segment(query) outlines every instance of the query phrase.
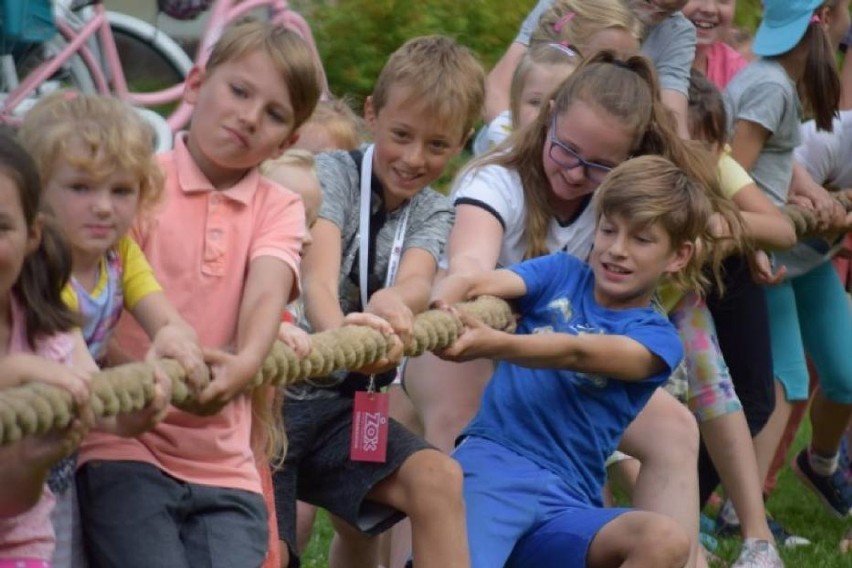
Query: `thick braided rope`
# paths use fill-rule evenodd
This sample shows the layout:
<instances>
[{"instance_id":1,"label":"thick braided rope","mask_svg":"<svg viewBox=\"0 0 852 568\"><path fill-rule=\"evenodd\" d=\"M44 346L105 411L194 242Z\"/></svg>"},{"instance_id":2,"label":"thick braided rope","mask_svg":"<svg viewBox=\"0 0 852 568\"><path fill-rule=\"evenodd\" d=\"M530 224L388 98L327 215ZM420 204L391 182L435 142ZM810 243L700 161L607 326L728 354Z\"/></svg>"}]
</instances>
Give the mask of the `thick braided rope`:
<instances>
[{"instance_id":1,"label":"thick braided rope","mask_svg":"<svg viewBox=\"0 0 852 568\"><path fill-rule=\"evenodd\" d=\"M338 369L357 369L381 359L391 346L390 340L371 328L356 326L345 326L339 329L312 334L312 353L300 360L291 349L280 342L276 342L251 385L288 385L310 378L323 377ZM0 390L0 445L8 444L29 435L36 435L67 427L76 412L70 396L63 389L36 383ZM146 363L132 363L93 374L91 403L95 418L108 417L141 409L153 398L153 366ZM448 347L454 343L463 328L462 322L448 311L430 310L415 317L413 340L404 353L409 356L418 356L425 352ZM495 329L510 330L514 328L514 318L508 303L495 297L483 296L474 301L457 304L457 308L474 316ZM191 402L192 392L187 388L185 371L176 361L165 359L158 364L172 379L173 389L171 402L179 408Z\"/></svg>"},{"instance_id":2,"label":"thick braided rope","mask_svg":"<svg viewBox=\"0 0 852 568\"><path fill-rule=\"evenodd\" d=\"M816 215L811 211L795 205L787 205L782 208L782 212L793 222L797 236L799 237L810 236L816 236L820 234ZM852 191L847 190L845 191L833 192L832 195L844 208L846 212L852 211Z\"/></svg>"}]
</instances>

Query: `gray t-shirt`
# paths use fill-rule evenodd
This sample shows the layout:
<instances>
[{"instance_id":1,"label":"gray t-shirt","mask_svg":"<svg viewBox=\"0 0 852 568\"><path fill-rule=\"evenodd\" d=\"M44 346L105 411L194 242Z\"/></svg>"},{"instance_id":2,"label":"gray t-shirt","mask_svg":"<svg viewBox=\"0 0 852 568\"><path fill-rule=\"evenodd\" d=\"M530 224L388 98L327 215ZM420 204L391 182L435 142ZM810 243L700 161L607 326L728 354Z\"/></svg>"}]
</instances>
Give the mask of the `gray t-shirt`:
<instances>
[{"instance_id":1,"label":"gray t-shirt","mask_svg":"<svg viewBox=\"0 0 852 568\"><path fill-rule=\"evenodd\" d=\"M339 281L339 295L341 311L345 314L361 310L358 260L360 241L360 168L348 152L336 151L319 154L316 159L316 171L322 189L323 201L318 216L333 223L341 230L341 261ZM428 187L416 194L407 204L410 211L404 235L402 255L409 249L418 248L427 251L437 262L444 250L454 218L454 211L450 199ZM403 216L404 206L389 212L383 211L381 186L374 174L372 181L371 220L371 234L378 229L370 255L368 285L373 290L384 287L391 251L398 226ZM344 379L347 373L340 374L288 388L288 394L301 398L310 398L311 385L325 387L338 386ZM302 317L297 323L307 331L311 331L309 323ZM382 216L385 220L379 227Z\"/></svg>"},{"instance_id":2,"label":"gray t-shirt","mask_svg":"<svg viewBox=\"0 0 852 568\"><path fill-rule=\"evenodd\" d=\"M677 12L657 25L649 28L641 47L641 52L653 62L656 68L662 89L673 90L688 96L690 69L695 55L696 35L694 26L682 13ZM540 0L524 20L514 41L523 45L529 46L531 36L537 26L542 14L552 5L553 0Z\"/></svg>"},{"instance_id":3,"label":"gray t-shirt","mask_svg":"<svg viewBox=\"0 0 852 568\"><path fill-rule=\"evenodd\" d=\"M739 120L747 120L758 124L771 133L750 173L758 186L777 206L782 206L786 201L793 170L794 150L800 143L800 119L802 110L795 85L780 64L774 60L761 58L752 63L736 75L728 85L724 93L729 135L733 135L734 124Z\"/></svg>"}]
</instances>

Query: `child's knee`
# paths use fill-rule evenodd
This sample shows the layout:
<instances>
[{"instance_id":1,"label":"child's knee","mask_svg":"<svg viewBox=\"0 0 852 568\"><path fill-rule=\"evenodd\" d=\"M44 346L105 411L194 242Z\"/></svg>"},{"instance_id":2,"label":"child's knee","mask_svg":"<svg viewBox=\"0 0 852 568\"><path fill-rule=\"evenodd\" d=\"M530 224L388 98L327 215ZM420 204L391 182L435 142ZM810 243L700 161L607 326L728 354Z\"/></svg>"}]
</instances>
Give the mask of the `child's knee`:
<instances>
[{"instance_id":1,"label":"child's knee","mask_svg":"<svg viewBox=\"0 0 852 568\"><path fill-rule=\"evenodd\" d=\"M649 550L653 556L650 560L649 566L681 568L686 564L689 558L691 543L689 536L678 525L674 520L658 514L653 520L649 521L644 536L643 541L640 545L644 552Z\"/></svg>"},{"instance_id":2,"label":"child's knee","mask_svg":"<svg viewBox=\"0 0 852 568\"><path fill-rule=\"evenodd\" d=\"M402 466L406 469L403 481L408 497L414 507L425 508L443 506L449 501L462 503L462 493L463 473L460 465L452 458L436 450L424 450L411 455Z\"/></svg>"},{"instance_id":3,"label":"child's knee","mask_svg":"<svg viewBox=\"0 0 852 568\"><path fill-rule=\"evenodd\" d=\"M694 463L697 458L699 446L699 435L698 426L695 418L688 408L671 397L666 395L665 402L660 401L645 409L652 414L643 414L629 426L624 439L625 444L620 449L636 457L644 463L680 463L689 462Z\"/></svg>"}]
</instances>

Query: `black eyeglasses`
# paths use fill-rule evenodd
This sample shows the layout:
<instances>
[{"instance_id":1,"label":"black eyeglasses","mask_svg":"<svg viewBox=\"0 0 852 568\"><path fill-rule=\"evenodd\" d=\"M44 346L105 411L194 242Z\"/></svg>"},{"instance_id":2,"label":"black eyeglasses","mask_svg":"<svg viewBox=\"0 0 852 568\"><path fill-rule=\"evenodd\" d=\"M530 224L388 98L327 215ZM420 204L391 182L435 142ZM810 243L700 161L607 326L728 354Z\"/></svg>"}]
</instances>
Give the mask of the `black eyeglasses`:
<instances>
[{"instance_id":1,"label":"black eyeglasses","mask_svg":"<svg viewBox=\"0 0 852 568\"><path fill-rule=\"evenodd\" d=\"M565 169L574 169L578 167L583 167L583 173L586 179L594 183L600 184L613 168L585 160L572 149L561 141L556 136L556 114L553 114L551 122L549 143L550 145L548 153L550 157L556 164Z\"/></svg>"}]
</instances>

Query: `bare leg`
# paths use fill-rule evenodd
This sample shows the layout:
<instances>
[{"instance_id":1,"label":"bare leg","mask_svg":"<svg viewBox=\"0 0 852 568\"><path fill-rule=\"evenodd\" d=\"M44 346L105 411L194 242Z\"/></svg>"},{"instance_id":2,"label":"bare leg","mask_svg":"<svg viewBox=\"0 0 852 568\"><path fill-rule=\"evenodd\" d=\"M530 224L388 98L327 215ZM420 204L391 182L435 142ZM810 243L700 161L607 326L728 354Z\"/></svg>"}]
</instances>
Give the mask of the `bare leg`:
<instances>
[{"instance_id":1,"label":"bare leg","mask_svg":"<svg viewBox=\"0 0 852 568\"><path fill-rule=\"evenodd\" d=\"M470 565L464 507L462 495L462 470L456 461L435 450L422 450L411 455L396 472L377 485L369 494L369 498L377 502L386 504L406 513L411 520L414 557L419 568L438 568L455 567L464 568Z\"/></svg>"},{"instance_id":2,"label":"bare leg","mask_svg":"<svg viewBox=\"0 0 852 568\"><path fill-rule=\"evenodd\" d=\"M297 541L296 548L300 554L304 553L310 541L316 516L317 511L316 507L302 501L297 501L296 510L296 523Z\"/></svg>"},{"instance_id":3,"label":"bare leg","mask_svg":"<svg viewBox=\"0 0 852 568\"><path fill-rule=\"evenodd\" d=\"M290 561L289 549L286 541L280 539L281 559L281 568L288 568Z\"/></svg>"},{"instance_id":4,"label":"bare leg","mask_svg":"<svg viewBox=\"0 0 852 568\"><path fill-rule=\"evenodd\" d=\"M810 418L812 426L812 433L811 448L820 455L831 456L838 452L841 440L852 416L852 405L833 402L826 398L822 390L817 388L812 401L810 412Z\"/></svg>"},{"instance_id":5,"label":"bare leg","mask_svg":"<svg viewBox=\"0 0 852 568\"><path fill-rule=\"evenodd\" d=\"M753 438L761 483L765 480L769 468L792 411L792 405L787 401L784 389L780 382L775 381L776 400L775 407L767 423L758 435Z\"/></svg>"},{"instance_id":6,"label":"bare leg","mask_svg":"<svg viewBox=\"0 0 852 568\"><path fill-rule=\"evenodd\" d=\"M427 352L420 357L410 360L406 372L406 386L409 395L423 422L425 439L442 451L450 453L454 447L456 437L473 417L478 409L482 392L493 371L493 363L488 360L476 360L461 364L444 361Z\"/></svg>"},{"instance_id":7,"label":"bare leg","mask_svg":"<svg viewBox=\"0 0 852 568\"><path fill-rule=\"evenodd\" d=\"M637 459L627 458L616 462L609 466L608 473L610 483L627 494L628 499L632 502L633 492L640 472L641 464Z\"/></svg>"},{"instance_id":8,"label":"bare leg","mask_svg":"<svg viewBox=\"0 0 852 568\"><path fill-rule=\"evenodd\" d=\"M604 526L595 537L590 545L586 565L591 568L619 566L623 568L628 567L681 568L687 562L690 548L690 539L674 520L666 516L642 511L632 511L618 517Z\"/></svg>"},{"instance_id":9,"label":"bare leg","mask_svg":"<svg viewBox=\"0 0 852 568\"><path fill-rule=\"evenodd\" d=\"M749 431L743 412L740 410L700 423L699 428L704 442L740 520L743 538L753 538L775 542L767 523L756 457Z\"/></svg>"},{"instance_id":10,"label":"bare leg","mask_svg":"<svg viewBox=\"0 0 852 568\"><path fill-rule=\"evenodd\" d=\"M364 534L345 522L332 515L330 517L335 530L330 546L329 555L329 568L375 568L378 561L378 539Z\"/></svg>"},{"instance_id":11,"label":"bare leg","mask_svg":"<svg viewBox=\"0 0 852 568\"><path fill-rule=\"evenodd\" d=\"M381 561L383 566L390 568L402 568L411 553L411 522L406 518L378 537L382 543ZM411 400L400 386L392 385L389 390L390 398L389 415L411 431L419 435L423 436L423 427Z\"/></svg>"},{"instance_id":12,"label":"bare leg","mask_svg":"<svg viewBox=\"0 0 852 568\"><path fill-rule=\"evenodd\" d=\"M636 508L665 515L672 519L690 536L691 544L688 566L705 566L706 562L698 551L699 515L697 467L698 444L698 429L695 419L687 409L664 390L658 389L643 410L625 431L620 450L639 459L642 464L633 494L633 503Z\"/></svg>"}]
</instances>

